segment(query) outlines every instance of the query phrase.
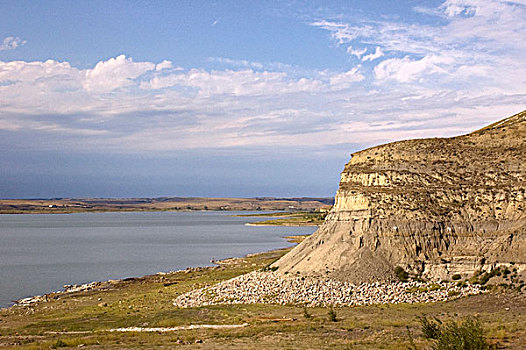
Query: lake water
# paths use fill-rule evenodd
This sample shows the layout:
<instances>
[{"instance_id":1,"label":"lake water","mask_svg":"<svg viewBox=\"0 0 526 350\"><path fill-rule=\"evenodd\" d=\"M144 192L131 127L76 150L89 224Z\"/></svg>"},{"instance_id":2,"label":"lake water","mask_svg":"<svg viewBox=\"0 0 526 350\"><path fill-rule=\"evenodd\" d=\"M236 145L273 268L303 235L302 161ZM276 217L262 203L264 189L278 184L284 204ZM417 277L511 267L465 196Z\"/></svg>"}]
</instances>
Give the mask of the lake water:
<instances>
[{"instance_id":1,"label":"lake water","mask_svg":"<svg viewBox=\"0 0 526 350\"><path fill-rule=\"evenodd\" d=\"M49 214L0 215L0 307L10 306L13 300L63 289L63 284L78 284L95 281L133 277L196 266L210 266L210 259L221 259L292 246L283 237L287 235L314 233L315 227L297 227L245 226L246 222L264 220L247 217L233 217L234 212L120 212L114 213Z\"/></svg>"}]
</instances>

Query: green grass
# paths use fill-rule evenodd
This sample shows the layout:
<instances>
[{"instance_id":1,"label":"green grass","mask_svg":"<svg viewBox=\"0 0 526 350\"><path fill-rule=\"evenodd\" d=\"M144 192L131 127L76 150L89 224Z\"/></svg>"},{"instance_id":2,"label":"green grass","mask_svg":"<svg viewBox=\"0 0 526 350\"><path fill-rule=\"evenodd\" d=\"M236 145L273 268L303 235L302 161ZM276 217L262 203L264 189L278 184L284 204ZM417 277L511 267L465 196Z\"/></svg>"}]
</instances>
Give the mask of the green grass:
<instances>
[{"instance_id":1,"label":"green grass","mask_svg":"<svg viewBox=\"0 0 526 350\"><path fill-rule=\"evenodd\" d=\"M520 350L526 338L526 308L524 295L514 292L474 296L445 303L413 304L333 308L336 323L327 308L306 308L302 305L220 305L179 310L171 304L173 299L182 293L240 275L247 272L264 268L288 251L282 250L233 260L218 268L209 268L152 276L108 285L108 289L68 294L31 308L13 308L0 312L0 348L12 348L16 343L19 349L77 348L80 344L84 349L126 349L177 348L183 341L185 348L244 349L383 349L406 349L410 346L406 326L410 329L416 345L420 348L430 347L431 342L423 337L418 317L423 314L440 317L444 322L477 314L483 325L489 344L496 343ZM245 328L227 329L198 329L164 333L127 333L107 332L112 328L137 326L150 327L170 327L197 324L240 324L249 323ZM202 344L194 342L202 339Z\"/></svg>"},{"instance_id":2,"label":"green grass","mask_svg":"<svg viewBox=\"0 0 526 350\"><path fill-rule=\"evenodd\" d=\"M239 215L239 216L262 217L280 217L280 219L277 219L261 221L250 223L253 225L262 225L285 226L316 226L320 225L324 222L327 212L321 212L313 211L311 212L292 212L274 213L270 213L250 215Z\"/></svg>"}]
</instances>

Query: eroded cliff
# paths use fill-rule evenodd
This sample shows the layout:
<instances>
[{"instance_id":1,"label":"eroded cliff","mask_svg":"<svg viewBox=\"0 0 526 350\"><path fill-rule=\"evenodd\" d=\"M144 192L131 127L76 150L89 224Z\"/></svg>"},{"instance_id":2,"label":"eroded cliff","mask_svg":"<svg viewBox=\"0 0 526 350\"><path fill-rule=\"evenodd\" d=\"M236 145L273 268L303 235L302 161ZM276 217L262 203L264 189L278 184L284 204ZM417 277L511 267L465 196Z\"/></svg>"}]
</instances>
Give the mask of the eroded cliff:
<instances>
[{"instance_id":1,"label":"eroded cliff","mask_svg":"<svg viewBox=\"0 0 526 350\"><path fill-rule=\"evenodd\" d=\"M526 111L469 134L451 138L437 138L402 141L374 147L355 153L342 172L340 186L335 199L335 204L320 229L275 264L281 272L320 275L356 282L391 279L395 266L400 266L414 274L433 279L446 279L457 273L465 277L477 270L489 270L501 265L513 265L522 272L526 267Z\"/></svg>"}]
</instances>

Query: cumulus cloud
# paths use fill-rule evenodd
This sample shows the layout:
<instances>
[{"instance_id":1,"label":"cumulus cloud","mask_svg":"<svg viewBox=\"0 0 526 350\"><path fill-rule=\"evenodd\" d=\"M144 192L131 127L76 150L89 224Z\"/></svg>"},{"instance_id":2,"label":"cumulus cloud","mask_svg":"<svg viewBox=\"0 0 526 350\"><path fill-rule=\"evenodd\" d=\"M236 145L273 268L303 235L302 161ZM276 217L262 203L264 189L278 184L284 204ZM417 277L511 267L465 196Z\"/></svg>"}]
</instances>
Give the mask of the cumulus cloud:
<instances>
[{"instance_id":1,"label":"cumulus cloud","mask_svg":"<svg viewBox=\"0 0 526 350\"><path fill-rule=\"evenodd\" d=\"M0 51L7 50L12 50L17 48L22 45L26 44L26 41L19 38L20 37L14 37L11 36L4 38L2 42L0 44Z\"/></svg>"},{"instance_id":2,"label":"cumulus cloud","mask_svg":"<svg viewBox=\"0 0 526 350\"><path fill-rule=\"evenodd\" d=\"M362 57L362 60L363 62L368 61L372 61L383 56L384 56L384 54L381 49L380 47L376 47L375 52Z\"/></svg>"},{"instance_id":3,"label":"cumulus cloud","mask_svg":"<svg viewBox=\"0 0 526 350\"><path fill-rule=\"evenodd\" d=\"M327 32L337 49L368 63L356 66L350 64L339 71L293 71L290 66L213 57L209 61L225 67L213 70L196 67L177 68L177 62L137 62L123 55L101 61L87 69L80 69L67 62L47 61L26 62L20 61L0 62L0 130L13 133L30 130L34 133L57 135L57 145L82 136L85 146L122 151L140 151L178 150L187 148L306 145L316 147L352 143L372 144L411 137L448 136L469 131L501 117L523 110L526 102L526 68L523 63L526 52L526 8L516 2L451 0L438 7L417 10L440 18L433 24L378 18L345 22L342 17L314 21L311 26Z\"/></svg>"},{"instance_id":4,"label":"cumulus cloud","mask_svg":"<svg viewBox=\"0 0 526 350\"><path fill-rule=\"evenodd\" d=\"M363 54L364 55L367 51L367 48L359 49L355 49L351 46L350 45L347 49L347 53L350 53L348 54L358 57L356 58L361 58Z\"/></svg>"},{"instance_id":5,"label":"cumulus cloud","mask_svg":"<svg viewBox=\"0 0 526 350\"><path fill-rule=\"evenodd\" d=\"M468 0L449 0L444 3L441 7L446 15L446 16L450 17L459 16L472 16L476 14L478 7L476 1Z\"/></svg>"},{"instance_id":6,"label":"cumulus cloud","mask_svg":"<svg viewBox=\"0 0 526 350\"><path fill-rule=\"evenodd\" d=\"M85 79L82 86L87 90L102 93L110 91L128 86L133 85L133 80L147 72L156 68L155 64L148 62L133 62L133 58L126 58L124 54L106 61L98 62L93 69L87 70L85 72ZM167 60L160 64L166 65Z\"/></svg>"},{"instance_id":7,"label":"cumulus cloud","mask_svg":"<svg viewBox=\"0 0 526 350\"><path fill-rule=\"evenodd\" d=\"M286 73L282 72L258 72L251 70L247 70L235 71L231 70L219 71L207 71L203 69L192 69L187 72L177 72L166 75L157 75L148 81L144 81L141 85L141 89L160 89L172 87L191 88L202 96L222 95L227 94L237 96L250 96L269 95L296 93L314 91L321 87L321 82L314 79L301 78L296 80L288 77Z\"/></svg>"},{"instance_id":8,"label":"cumulus cloud","mask_svg":"<svg viewBox=\"0 0 526 350\"><path fill-rule=\"evenodd\" d=\"M334 75L330 77L330 84L333 89L348 88L352 83L359 82L366 78L359 72L358 67L356 67L344 73Z\"/></svg>"},{"instance_id":9,"label":"cumulus cloud","mask_svg":"<svg viewBox=\"0 0 526 350\"><path fill-rule=\"evenodd\" d=\"M165 69L168 69L172 68L172 62L167 60L163 60L162 62L155 65L155 70L158 71Z\"/></svg>"}]
</instances>

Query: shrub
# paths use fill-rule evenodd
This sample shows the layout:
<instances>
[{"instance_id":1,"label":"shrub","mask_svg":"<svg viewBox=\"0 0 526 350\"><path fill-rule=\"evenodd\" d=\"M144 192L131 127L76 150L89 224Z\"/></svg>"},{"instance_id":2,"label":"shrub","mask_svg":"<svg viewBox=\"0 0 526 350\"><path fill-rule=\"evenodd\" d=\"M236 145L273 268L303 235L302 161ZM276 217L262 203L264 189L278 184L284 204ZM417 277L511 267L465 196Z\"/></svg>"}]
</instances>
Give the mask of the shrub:
<instances>
[{"instance_id":1,"label":"shrub","mask_svg":"<svg viewBox=\"0 0 526 350\"><path fill-rule=\"evenodd\" d=\"M481 275L480 274L479 280L479 284L483 285L487 283L490 279L493 276L489 273L485 273Z\"/></svg>"},{"instance_id":2,"label":"shrub","mask_svg":"<svg viewBox=\"0 0 526 350\"><path fill-rule=\"evenodd\" d=\"M475 318L468 318L459 322L450 322L444 326L440 335L433 349L438 350L484 350L489 348L484 336L482 327L480 321Z\"/></svg>"},{"instance_id":3,"label":"shrub","mask_svg":"<svg viewBox=\"0 0 526 350\"><path fill-rule=\"evenodd\" d=\"M329 321L333 322L337 322L337 317L336 313L333 308L330 308L328 312L328 317Z\"/></svg>"},{"instance_id":4,"label":"shrub","mask_svg":"<svg viewBox=\"0 0 526 350\"><path fill-rule=\"evenodd\" d=\"M459 274L455 274L452 276L452 280L456 281L461 279L463 277Z\"/></svg>"},{"instance_id":5,"label":"shrub","mask_svg":"<svg viewBox=\"0 0 526 350\"><path fill-rule=\"evenodd\" d=\"M303 308L304 316L307 320L308 319L312 317L312 316L309 312L307 308L308 307L305 307Z\"/></svg>"},{"instance_id":6,"label":"shrub","mask_svg":"<svg viewBox=\"0 0 526 350\"><path fill-rule=\"evenodd\" d=\"M422 327L422 331L425 338L435 340L432 349L437 350L483 350L490 349L486 341L481 323L477 318L469 317L460 321L451 321L445 324L437 319L430 321L423 315L420 319Z\"/></svg>"},{"instance_id":7,"label":"shrub","mask_svg":"<svg viewBox=\"0 0 526 350\"><path fill-rule=\"evenodd\" d=\"M273 272L278 270L278 267L274 266L271 266L270 264L266 266L261 270L264 271L271 271Z\"/></svg>"},{"instance_id":8,"label":"shrub","mask_svg":"<svg viewBox=\"0 0 526 350\"><path fill-rule=\"evenodd\" d=\"M63 341L64 340L59 339L54 343L50 346L50 347L54 349L62 347L68 347L68 344Z\"/></svg>"},{"instance_id":9,"label":"shrub","mask_svg":"<svg viewBox=\"0 0 526 350\"><path fill-rule=\"evenodd\" d=\"M447 294L450 297L452 297L460 295L460 292L455 290L449 290Z\"/></svg>"},{"instance_id":10,"label":"shrub","mask_svg":"<svg viewBox=\"0 0 526 350\"><path fill-rule=\"evenodd\" d=\"M398 266L397 266L394 271L398 279L402 282L404 282L408 281L409 275L402 267Z\"/></svg>"},{"instance_id":11,"label":"shrub","mask_svg":"<svg viewBox=\"0 0 526 350\"><path fill-rule=\"evenodd\" d=\"M435 318L435 320L428 320L426 316L422 316L420 317L419 318L424 338L429 339L438 339L441 334L441 331L442 323L439 319Z\"/></svg>"}]
</instances>

